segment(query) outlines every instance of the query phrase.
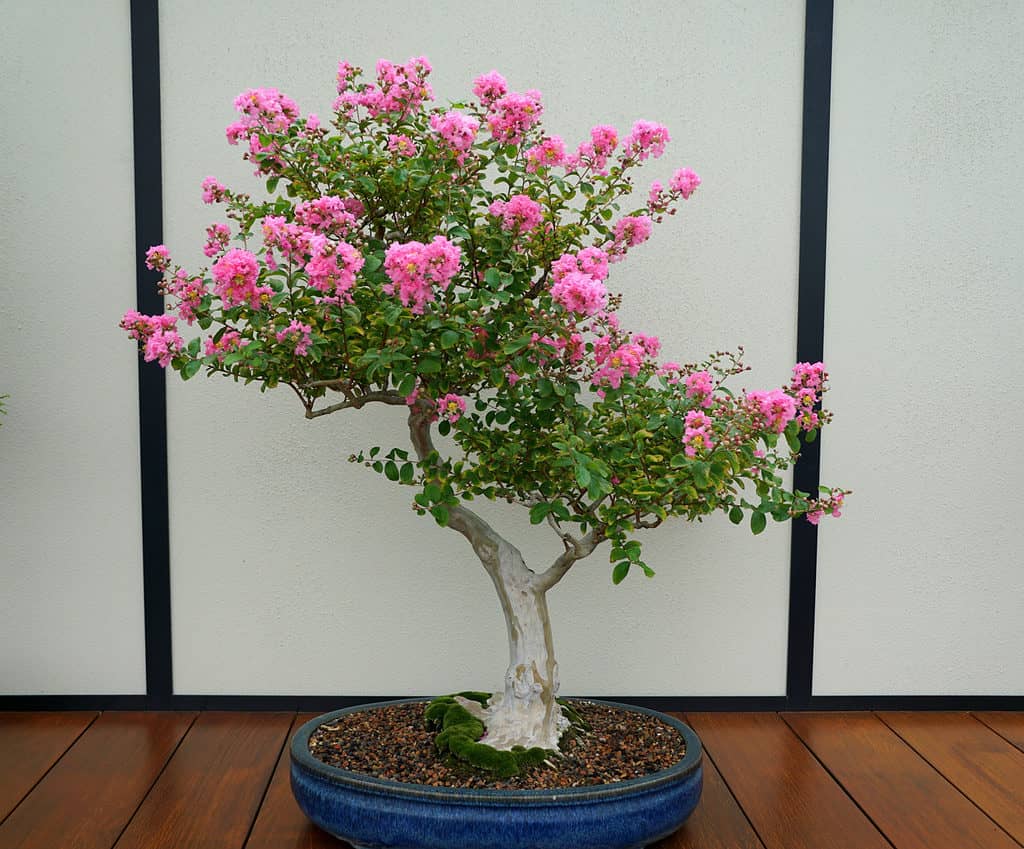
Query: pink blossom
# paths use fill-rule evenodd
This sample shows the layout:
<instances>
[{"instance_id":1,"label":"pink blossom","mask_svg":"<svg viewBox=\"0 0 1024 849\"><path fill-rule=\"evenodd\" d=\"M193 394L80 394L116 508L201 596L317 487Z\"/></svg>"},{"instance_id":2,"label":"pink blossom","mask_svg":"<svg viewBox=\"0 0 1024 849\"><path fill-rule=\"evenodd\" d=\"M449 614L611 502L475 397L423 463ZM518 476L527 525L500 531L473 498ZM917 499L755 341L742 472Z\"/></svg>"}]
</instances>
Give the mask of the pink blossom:
<instances>
[{"instance_id":1,"label":"pink blossom","mask_svg":"<svg viewBox=\"0 0 1024 849\"><path fill-rule=\"evenodd\" d=\"M259 309L272 292L270 288L257 286L259 267L257 259L251 252L237 248L229 251L212 266L211 273L216 283L214 290L226 309L238 305L247 304L254 309Z\"/></svg>"},{"instance_id":2,"label":"pink blossom","mask_svg":"<svg viewBox=\"0 0 1024 849\"><path fill-rule=\"evenodd\" d=\"M149 362L156 360L160 366L166 368L176 354L180 353L184 345L182 338L175 330L158 330L148 337L145 343L144 352L144 361Z\"/></svg>"},{"instance_id":3,"label":"pink blossom","mask_svg":"<svg viewBox=\"0 0 1024 849\"><path fill-rule=\"evenodd\" d=\"M501 217L503 229L518 233L528 233L537 227L541 222L542 212L540 204L527 195L523 194L513 195L507 202L494 201L489 208L490 215Z\"/></svg>"},{"instance_id":4,"label":"pink blossom","mask_svg":"<svg viewBox=\"0 0 1024 849\"><path fill-rule=\"evenodd\" d=\"M507 85L504 76L493 70L474 79L473 91L484 107L488 107L507 93Z\"/></svg>"},{"instance_id":5,"label":"pink blossom","mask_svg":"<svg viewBox=\"0 0 1024 849\"><path fill-rule=\"evenodd\" d=\"M551 296L554 301L570 312L586 316L594 315L604 309L607 304L607 290L603 284L590 275L577 271L572 271L559 278L551 287Z\"/></svg>"},{"instance_id":6,"label":"pink blossom","mask_svg":"<svg viewBox=\"0 0 1024 849\"><path fill-rule=\"evenodd\" d=\"M813 525L818 525L824 514L824 509L819 508L806 513L805 518Z\"/></svg>"},{"instance_id":7,"label":"pink blossom","mask_svg":"<svg viewBox=\"0 0 1024 849\"><path fill-rule=\"evenodd\" d=\"M527 173L534 173L541 167L551 167L562 165L565 161L565 146L563 140L557 136L551 136L544 139L537 145L526 150L526 158L527 162L526 169Z\"/></svg>"},{"instance_id":8,"label":"pink blossom","mask_svg":"<svg viewBox=\"0 0 1024 849\"><path fill-rule=\"evenodd\" d=\"M505 375L508 385L512 387L521 380L521 376L518 374L507 365L505 368Z\"/></svg>"},{"instance_id":9,"label":"pink blossom","mask_svg":"<svg viewBox=\"0 0 1024 849\"><path fill-rule=\"evenodd\" d=\"M355 286L355 276L363 267L365 260L357 250L346 242L334 242L324 239L317 242L310 260L304 269L308 275L311 286L327 294L334 294L351 303L350 291Z\"/></svg>"},{"instance_id":10,"label":"pink blossom","mask_svg":"<svg viewBox=\"0 0 1024 849\"><path fill-rule=\"evenodd\" d=\"M458 154L457 159L461 165L466 153L471 149L480 125L476 119L453 110L440 115L435 114L431 116L430 121L431 128L441 136L453 151Z\"/></svg>"},{"instance_id":11,"label":"pink blossom","mask_svg":"<svg viewBox=\"0 0 1024 849\"><path fill-rule=\"evenodd\" d=\"M168 284L168 293L179 299L177 309L179 317L191 326L195 318L195 312L200 306L203 299L207 293L204 280L200 277L189 278L184 269L179 269Z\"/></svg>"},{"instance_id":12,"label":"pink blossom","mask_svg":"<svg viewBox=\"0 0 1024 849\"><path fill-rule=\"evenodd\" d=\"M299 356L306 356L311 342L311 336L312 330L311 326L301 323L293 319L287 328L283 329L275 334L275 338L279 343L283 342L287 339L295 340L295 354Z\"/></svg>"},{"instance_id":13,"label":"pink blossom","mask_svg":"<svg viewBox=\"0 0 1024 849\"><path fill-rule=\"evenodd\" d=\"M432 69L428 60L423 56L411 58L405 65L396 65L386 60L379 60L376 67L380 96L376 103L367 103L371 116L386 113L404 116L420 108L423 102L433 97L432 87L425 81Z\"/></svg>"},{"instance_id":14,"label":"pink blossom","mask_svg":"<svg viewBox=\"0 0 1024 849\"><path fill-rule=\"evenodd\" d=\"M246 90L235 99L234 105L241 115L240 121L228 127L228 141L236 145L240 136L247 132L257 132L277 133L282 132L299 118L299 110L294 102L274 88Z\"/></svg>"},{"instance_id":15,"label":"pink blossom","mask_svg":"<svg viewBox=\"0 0 1024 849\"><path fill-rule=\"evenodd\" d=\"M609 269L609 259L607 254L598 247L587 247L575 254L564 254L551 265L551 277L554 282L558 282L569 273L576 272L581 272L598 280L603 280L607 278Z\"/></svg>"},{"instance_id":16,"label":"pink blossom","mask_svg":"<svg viewBox=\"0 0 1024 849\"><path fill-rule=\"evenodd\" d=\"M746 397L747 407L761 426L781 433L796 414L796 401L779 388L770 392L758 391L749 392Z\"/></svg>"},{"instance_id":17,"label":"pink blossom","mask_svg":"<svg viewBox=\"0 0 1024 849\"><path fill-rule=\"evenodd\" d=\"M168 249L165 245L161 244L149 248L146 254L145 265L151 270L163 272L169 267L171 262Z\"/></svg>"},{"instance_id":18,"label":"pink blossom","mask_svg":"<svg viewBox=\"0 0 1024 849\"><path fill-rule=\"evenodd\" d=\"M701 178L689 168L683 168L675 172L670 181L669 185L671 190L680 194L684 199L688 199L701 183Z\"/></svg>"},{"instance_id":19,"label":"pink blossom","mask_svg":"<svg viewBox=\"0 0 1024 849\"><path fill-rule=\"evenodd\" d=\"M822 362L814 363L797 363L793 369L793 379L791 383L791 389L798 390L804 388L812 390L820 390L827 377L827 373Z\"/></svg>"},{"instance_id":20,"label":"pink blossom","mask_svg":"<svg viewBox=\"0 0 1024 849\"><path fill-rule=\"evenodd\" d=\"M142 314L134 310L129 310L124 315L119 325L122 329L126 330L131 338L144 342L155 333L171 330L175 328L177 320L173 315L163 314L152 316Z\"/></svg>"},{"instance_id":21,"label":"pink blossom","mask_svg":"<svg viewBox=\"0 0 1024 849\"><path fill-rule=\"evenodd\" d=\"M262 226L264 241L268 248L275 248L279 250L284 258L298 262L303 262L304 255L310 252L310 241L316 235L315 231L305 225L288 222L282 216L268 216L263 219Z\"/></svg>"},{"instance_id":22,"label":"pink blossom","mask_svg":"<svg viewBox=\"0 0 1024 849\"><path fill-rule=\"evenodd\" d=\"M645 215L639 216L628 216L619 220L614 227L614 243L622 248L634 247L646 241L650 237L653 225L651 219Z\"/></svg>"},{"instance_id":23,"label":"pink blossom","mask_svg":"<svg viewBox=\"0 0 1024 849\"><path fill-rule=\"evenodd\" d=\"M457 422L464 413L466 409L466 401L456 394L449 393L437 400L437 414L439 418L449 421L453 424Z\"/></svg>"},{"instance_id":24,"label":"pink blossom","mask_svg":"<svg viewBox=\"0 0 1024 849\"><path fill-rule=\"evenodd\" d=\"M685 379L686 392L685 393L687 398L695 398L701 406L706 408L711 406L712 402L712 394L714 387L714 383L712 375L706 371L699 371L687 375Z\"/></svg>"},{"instance_id":25,"label":"pink blossom","mask_svg":"<svg viewBox=\"0 0 1024 849\"><path fill-rule=\"evenodd\" d=\"M412 139L407 136L400 134L390 134L388 142L388 150L400 156L410 158L416 156L418 152L417 148Z\"/></svg>"},{"instance_id":26,"label":"pink blossom","mask_svg":"<svg viewBox=\"0 0 1024 849\"><path fill-rule=\"evenodd\" d=\"M312 201L300 202L295 207L295 219L297 223L327 234L345 235L355 230L358 225L356 217L347 207L344 199L338 196L326 195Z\"/></svg>"},{"instance_id":27,"label":"pink blossom","mask_svg":"<svg viewBox=\"0 0 1024 849\"><path fill-rule=\"evenodd\" d=\"M650 213L660 213L666 211L668 207L669 200L664 191L662 184L658 181L654 181L651 185L648 196L647 208Z\"/></svg>"},{"instance_id":28,"label":"pink blossom","mask_svg":"<svg viewBox=\"0 0 1024 849\"><path fill-rule=\"evenodd\" d=\"M649 336L639 333L635 333L632 338L633 342L641 346L644 350L648 357L655 358L659 355L661 348L660 338L653 336Z\"/></svg>"},{"instance_id":29,"label":"pink blossom","mask_svg":"<svg viewBox=\"0 0 1024 849\"><path fill-rule=\"evenodd\" d=\"M205 352L206 356L215 356L222 362L227 354L247 344L249 340L243 340L238 332L233 330L227 330L216 340L212 337L205 339Z\"/></svg>"},{"instance_id":30,"label":"pink blossom","mask_svg":"<svg viewBox=\"0 0 1024 849\"><path fill-rule=\"evenodd\" d=\"M227 189L212 176L208 176L202 183L202 199L204 203L209 204L223 201L227 196Z\"/></svg>"},{"instance_id":31,"label":"pink blossom","mask_svg":"<svg viewBox=\"0 0 1024 849\"><path fill-rule=\"evenodd\" d=\"M490 104L487 123L493 137L500 142L506 144L520 144L525 133L539 122L543 110L540 100L540 93L534 89L521 94L515 93L506 94Z\"/></svg>"},{"instance_id":32,"label":"pink blossom","mask_svg":"<svg viewBox=\"0 0 1024 849\"><path fill-rule=\"evenodd\" d=\"M701 411L691 410L686 414L683 442L685 446L684 453L689 457L695 457L699 451L708 450L714 446L710 431L712 423L709 417Z\"/></svg>"},{"instance_id":33,"label":"pink blossom","mask_svg":"<svg viewBox=\"0 0 1024 849\"><path fill-rule=\"evenodd\" d=\"M390 282L383 285L383 290L390 295L395 294L396 286L403 305L411 307L413 313L422 315L427 304L435 299L433 285L445 291L458 270L461 257L460 248L442 236L438 236L430 243L425 245L417 241L391 244L386 253L384 267Z\"/></svg>"},{"instance_id":34,"label":"pink blossom","mask_svg":"<svg viewBox=\"0 0 1024 849\"><path fill-rule=\"evenodd\" d=\"M355 80L359 73L359 70L346 61L339 61L337 72L337 93L341 94L345 92Z\"/></svg>"},{"instance_id":35,"label":"pink blossom","mask_svg":"<svg viewBox=\"0 0 1024 849\"><path fill-rule=\"evenodd\" d=\"M628 373L632 378L637 376L644 362L645 352L640 346L634 343L625 343L609 353L605 358L598 359L599 368L592 377L592 383L605 383L616 389L620 387L622 378ZM599 352L595 344L595 356Z\"/></svg>"},{"instance_id":36,"label":"pink blossom","mask_svg":"<svg viewBox=\"0 0 1024 849\"><path fill-rule=\"evenodd\" d=\"M213 257L222 252L226 247L230 238L230 229L227 225L220 223L215 223L206 228L206 232L207 240L202 251L206 257Z\"/></svg>"},{"instance_id":37,"label":"pink blossom","mask_svg":"<svg viewBox=\"0 0 1024 849\"><path fill-rule=\"evenodd\" d=\"M566 165L570 169L575 168L577 164L581 163L591 168L599 174L604 174L608 159L618 145L618 134L616 128L606 125L599 125L592 128L590 141L581 143L574 155L567 160Z\"/></svg>"},{"instance_id":38,"label":"pink blossom","mask_svg":"<svg viewBox=\"0 0 1024 849\"><path fill-rule=\"evenodd\" d=\"M634 123L631 133L624 141L623 160L637 159L642 161L651 156L658 158L664 153L665 144L670 140L668 129L663 125L648 121L641 120Z\"/></svg>"},{"instance_id":39,"label":"pink blossom","mask_svg":"<svg viewBox=\"0 0 1024 849\"><path fill-rule=\"evenodd\" d=\"M306 131L315 131L320 128L320 118L314 113L310 113L306 120Z\"/></svg>"}]
</instances>

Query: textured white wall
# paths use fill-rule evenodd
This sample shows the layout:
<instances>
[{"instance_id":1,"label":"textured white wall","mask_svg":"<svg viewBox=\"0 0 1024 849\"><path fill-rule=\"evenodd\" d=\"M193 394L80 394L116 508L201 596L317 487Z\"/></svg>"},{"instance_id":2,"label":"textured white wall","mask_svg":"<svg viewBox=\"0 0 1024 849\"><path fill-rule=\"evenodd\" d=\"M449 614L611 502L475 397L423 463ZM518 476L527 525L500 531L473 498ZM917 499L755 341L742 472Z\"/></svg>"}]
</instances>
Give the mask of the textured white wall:
<instances>
[{"instance_id":1,"label":"textured white wall","mask_svg":"<svg viewBox=\"0 0 1024 849\"><path fill-rule=\"evenodd\" d=\"M136 355L116 326L122 312L134 304L133 222L129 14L126 2L68 4L4 2L0 40L0 96L5 108L0 130L0 258L0 393L12 395L0 434L0 691L4 694L144 693L145 689L139 489Z\"/></svg>"},{"instance_id":2,"label":"textured white wall","mask_svg":"<svg viewBox=\"0 0 1024 849\"><path fill-rule=\"evenodd\" d=\"M200 264L203 229L215 216L199 199L199 182L211 172L232 186L257 190L249 168L222 139L235 94L251 86L276 86L296 99L304 111L328 112L338 58L372 69L375 59L428 55L434 65L433 85L440 101L467 96L474 76L497 67L516 90L537 87L544 93L548 130L577 141L597 122L627 128L637 118L666 122L676 140L645 176L665 180L676 166L691 165L706 181L697 198L609 280L626 295L625 323L662 336L666 358L696 360L711 350L745 344L755 369L747 385L777 385L787 379L795 347L803 3L594 3L520 3L513 21L484 4L305 2L261 7L235 2L175 2L161 5L166 241L176 258ZM175 691L182 693L423 693L499 685L506 661L503 624L490 584L462 538L410 513L404 492L344 460L352 450L380 442L403 445L402 416L391 409L305 422L293 397L199 379L169 386L169 418ZM786 527L772 527L760 539L717 519L701 527L678 524L650 535L649 559L659 576L612 587L605 554L581 563L550 598L565 692L655 694L780 694L784 691L789 542ZM491 508L485 513L521 545L529 562L547 562L558 552L555 538L514 513Z\"/></svg>"},{"instance_id":3,"label":"textured white wall","mask_svg":"<svg viewBox=\"0 0 1024 849\"><path fill-rule=\"evenodd\" d=\"M860 0L836 3L831 138L826 355L835 381L831 404L841 415L823 443L823 477L857 490L842 521L821 526L814 686L816 694L1019 694L1024 691L1024 578L1019 530L1024 449L1019 437L1024 407L1023 335L1024 185L1021 151L1024 127L1024 6L1018 3L873 2Z\"/></svg>"}]
</instances>

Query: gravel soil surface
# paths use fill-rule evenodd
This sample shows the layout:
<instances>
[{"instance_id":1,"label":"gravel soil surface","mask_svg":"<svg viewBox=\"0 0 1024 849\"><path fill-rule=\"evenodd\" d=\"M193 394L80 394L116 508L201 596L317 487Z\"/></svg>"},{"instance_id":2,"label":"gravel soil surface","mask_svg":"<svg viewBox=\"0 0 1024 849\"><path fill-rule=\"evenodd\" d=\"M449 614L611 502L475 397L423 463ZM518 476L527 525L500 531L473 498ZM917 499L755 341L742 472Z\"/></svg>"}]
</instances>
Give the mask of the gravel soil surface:
<instances>
[{"instance_id":1,"label":"gravel soil surface","mask_svg":"<svg viewBox=\"0 0 1024 849\"><path fill-rule=\"evenodd\" d=\"M638 778L673 766L685 756L685 741L676 730L655 717L582 701L570 702L590 726L590 731L563 742L563 755L525 774L498 780L437 753L433 743L434 733L424 728L424 703L393 705L345 715L332 724L320 726L310 738L310 754L328 765L389 780L422 785L479 789L504 789L527 790L593 786Z\"/></svg>"}]
</instances>

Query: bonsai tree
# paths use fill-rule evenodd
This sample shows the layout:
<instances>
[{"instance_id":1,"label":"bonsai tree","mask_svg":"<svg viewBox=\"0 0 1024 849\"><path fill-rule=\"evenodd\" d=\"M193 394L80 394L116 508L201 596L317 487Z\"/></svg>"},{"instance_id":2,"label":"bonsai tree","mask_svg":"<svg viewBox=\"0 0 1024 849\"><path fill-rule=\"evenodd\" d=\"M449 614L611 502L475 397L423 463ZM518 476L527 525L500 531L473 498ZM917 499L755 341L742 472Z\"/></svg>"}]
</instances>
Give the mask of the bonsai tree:
<instances>
[{"instance_id":1,"label":"bonsai tree","mask_svg":"<svg viewBox=\"0 0 1024 849\"><path fill-rule=\"evenodd\" d=\"M655 573L644 559L640 534L674 517L697 521L717 510L758 533L772 520L838 515L845 491L836 488L813 494L786 489L781 473L830 416L819 405L828 379L822 363L798 363L786 384L768 391L738 392L725 384L745 371L741 350L683 364L661 360L659 339L619 326L619 296L609 288L618 266L691 196L702 181L686 167L644 189L638 203L634 176L641 164L661 156L670 135L663 125L640 119L623 138L611 126L598 126L574 149L544 130L539 92L512 92L496 71L475 79L472 101L430 107L429 62L419 57L403 65L379 61L374 83L364 81L361 69L340 62L332 118L323 122L274 89L247 90L234 101L240 117L226 132L266 184L262 198L230 190L211 176L202 183L203 201L223 206L225 218L206 229L207 269L187 270L174 263L163 244L148 250L148 266L161 273L171 312L151 317L129 310L121 325L141 346L145 357L191 378L200 371L258 385L261 391L288 386L309 420L383 404L407 419L410 446L366 446L350 457L409 490L413 509L465 537L494 584L508 628L510 660L501 691L459 703L482 724L490 747L556 749L569 722L557 698L559 680L545 595L582 559L603 548L616 585L632 572ZM551 561L531 569L517 548L467 505L478 498L516 503L554 534ZM180 336L181 323L202 331L187 342Z\"/></svg>"}]
</instances>

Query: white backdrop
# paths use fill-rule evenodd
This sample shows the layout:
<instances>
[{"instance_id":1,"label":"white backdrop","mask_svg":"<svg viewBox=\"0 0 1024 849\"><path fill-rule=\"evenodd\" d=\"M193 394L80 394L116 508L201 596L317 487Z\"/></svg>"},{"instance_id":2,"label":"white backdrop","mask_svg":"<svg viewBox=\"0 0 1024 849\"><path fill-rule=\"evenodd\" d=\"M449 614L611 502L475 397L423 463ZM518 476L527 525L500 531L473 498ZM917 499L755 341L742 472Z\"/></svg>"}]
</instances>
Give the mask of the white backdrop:
<instances>
[{"instance_id":1,"label":"white backdrop","mask_svg":"<svg viewBox=\"0 0 1024 849\"><path fill-rule=\"evenodd\" d=\"M666 180L676 166L691 165L706 181L696 198L608 281L626 295L625 324L662 337L666 359L695 360L713 350L746 343L756 380L775 385L787 379L795 345L803 6L800 2L735 7L644 4L627 11L618 3L521 4L510 27L484 5L466 2L444 4L300 2L259 15L245 13L249 3L168 3L161 15L166 240L174 255L199 260L203 228L213 220L199 201L198 183L209 173L248 190L260 186L223 138L235 94L251 86L278 86L305 110L328 113L338 58L372 69L377 59L428 55L436 69L431 78L439 101L468 97L474 76L497 67L515 90L542 90L548 129L574 144L600 122L627 129L639 118L661 120L675 139L646 177ZM404 445L404 416L391 409L306 422L293 396L268 397L222 382L172 385L169 405L175 690L190 693L422 693L498 686L507 660L504 626L491 584L461 537L411 513L405 491L344 460L353 450L393 434L393 444ZM604 551L578 565L550 599L564 692L656 694L779 694L784 693L789 549L787 529L779 527L757 540L723 520L700 527L679 524L650 536L649 560L659 575L613 587ZM561 546L548 529L533 528L513 510L487 511L536 564L552 560ZM210 33L226 33L216 54L216 74L210 74Z\"/></svg>"},{"instance_id":2,"label":"white backdrop","mask_svg":"<svg viewBox=\"0 0 1024 849\"><path fill-rule=\"evenodd\" d=\"M837 2L834 46L825 353L834 375L833 405L840 415L823 444L822 475L856 489L846 516L820 536L815 694L1024 693L1024 574L1019 533L1024 450L1018 437L1024 409L1024 337L1020 330L1024 307L1024 179L1020 141L1024 136L1024 6L1015 3L857 2Z\"/></svg>"},{"instance_id":3,"label":"white backdrop","mask_svg":"<svg viewBox=\"0 0 1024 849\"><path fill-rule=\"evenodd\" d=\"M1024 693L1024 600L1014 528L1024 456L1014 436L1024 405L1020 364L1021 260L1022 11L1007 2L886 4L837 0L833 81L826 345L836 420L823 442L823 479L856 489L843 519L820 528L815 694ZM307 110L327 114L338 58L372 68L376 59L428 55L439 101L464 97L478 73L498 68L515 88L543 91L547 127L573 144L598 122L626 129L638 117L666 122L675 140L645 175L662 179L684 164L705 178L696 197L608 281L625 295L624 323L663 338L666 357L684 361L743 343L755 370L744 384L771 386L787 379L795 348L804 3L521 3L513 23L476 4L301 2L287 4L168 0L160 5L165 237L175 258L200 266L203 230L217 211L200 203L199 184L209 173L245 191L260 186L223 138L235 94L251 86L277 86ZM0 431L0 694L144 692L136 356L115 322L134 301L129 20L123 1L59 8L7 0L0 44L0 87L7 105L0 170L0 394L11 392L10 413ZM505 664L504 630L491 586L461 538L411 514L402 491L344 459L360 446L403 443L402 417L391 409L305 420L292 397L200 378L184 384L168 381L174 682L177 693L394 695L498 686ZM789 528L772 525L759 539L718 519L660 529L648 538L655 580L633 577L616 589L600 552L577 566L550 598L565 693L647 695L781 695L785 687ZM493 507L487 514L538 564L554 557L557 540L516 513Z\"/></svg>"},{"instance_id":4,"label":"white backdrop","mask_svg":"<svg viewBox=\"0 0 1024 849\"><path fill-rule=\"evenodd\" d=\"M0 99L4 103L0 134L0 394L11 394L0 437L0 693L136 693L145 691L136 357L116 327L121 314L135 302L134 270L130 34L127 3L37 4L0 3Z\"/></svg>"}]
</instances>

